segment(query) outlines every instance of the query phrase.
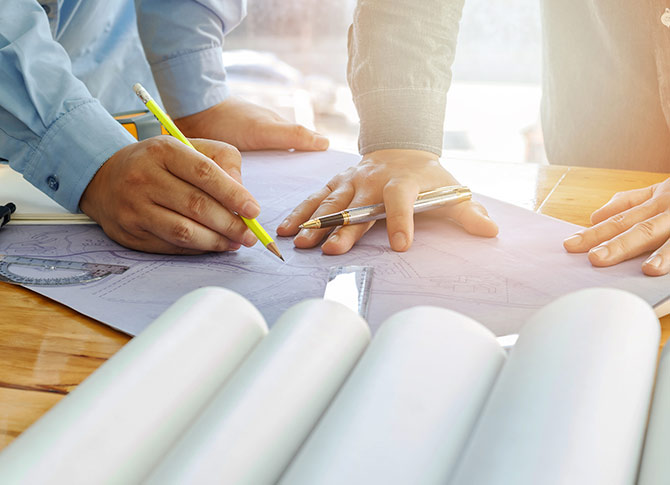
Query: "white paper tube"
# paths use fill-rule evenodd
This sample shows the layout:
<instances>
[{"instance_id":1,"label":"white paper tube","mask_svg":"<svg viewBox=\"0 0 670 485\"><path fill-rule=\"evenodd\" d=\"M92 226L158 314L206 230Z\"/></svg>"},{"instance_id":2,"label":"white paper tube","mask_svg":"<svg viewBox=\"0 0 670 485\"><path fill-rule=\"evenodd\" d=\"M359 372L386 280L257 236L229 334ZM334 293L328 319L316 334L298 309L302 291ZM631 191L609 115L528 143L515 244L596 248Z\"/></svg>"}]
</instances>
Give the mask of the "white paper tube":
<instances>
[{"instance_id":1,"label":"white paper tube","mask_svg":"<svg viewBox=\"0 0 670 485\"><path fill-rule=\"evenodd\" d=\"M216 396L194 424L166 456L147 482L154 484L214 483L231 484L271 484L276 481L334 396L369 342L370 334L366 322L354 312L336 302L321 300L308 300L293 307L283 314L267 336L256 348L225 387Z\"/></svg>"},{"instance_id":2,"label":"white paper tube","mask_svg":"<svg viewBox=\"0 0 670 485\"><path fill-rule=\"evenodd\" d=\"M543 308L526 323L497 381L451 483L460 485L487 484L543 485L560 484L632 484L636 476L653 382L660 331L659 323L652 308L640 298L624 291L612 289L588 289L563 297Z\"/></svg>"},{"instance_id":3,"label":"white paper tube","mask_svg":"<svg viewBox=\"0 0 670 485\"><path fill-rule=\"evenodd\" d=\"M670 345L666 344L662 353L657 373L654 394L642 458L638 485L667 485L670 481L670 349Z\"/></svg>"},{"instance_id":4,"label":"white paper tube","mask_svg":"<svg viewBox=\"0 0 670 485\"><path fill-rule=\"evenodd\" d=\"M126 484L137 483L148 472L244 358L268 331L263 317L246 299L231 291L218 288L202 288L182 297L144 331L132 340L0 454L0 481L4 484L96 484L111 483Z\"/></svg>"},{"instance_id":5,"label":"white paper tube","mask_svg":"<svg viewBox=\"0 0 670 485\"><path fill-rule=\"evenodd\" d=\"M471 319L446 309L431 307L417 307L396 314L383 323L372 342L349 378L282 478L280 484L297 485L444 484L460 453L505 358L505 354L492 333Z\"/></svg>"}]
</instances>

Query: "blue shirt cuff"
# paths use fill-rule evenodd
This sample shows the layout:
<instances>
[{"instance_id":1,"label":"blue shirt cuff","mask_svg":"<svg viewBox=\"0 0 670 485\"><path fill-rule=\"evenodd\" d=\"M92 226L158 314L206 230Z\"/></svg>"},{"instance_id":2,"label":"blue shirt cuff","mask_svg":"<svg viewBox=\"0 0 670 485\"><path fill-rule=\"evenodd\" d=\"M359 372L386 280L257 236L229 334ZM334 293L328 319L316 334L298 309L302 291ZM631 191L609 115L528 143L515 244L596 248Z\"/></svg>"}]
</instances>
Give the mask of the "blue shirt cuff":
<instances>
[{"instance_id":1,"label":"blue shirt cuff","mask_svg":"<svg viewBox=\"0 0 670 485\"><path fill-rule=\"evenodd\" d=\"M165 108L171 117L176 119L203 111L225 100L228 96L229 92L226 82L226 76L221 47L217 46L177 56L152 65L152 71Z\"/></svg>"},{"instance_id":2,"label":"blue shirt cuff","mask_svg":"<svg viewBox=\"0 0 670 485\"><path fill-rule=\"evenodd\" d=\"M120 149L136 141L132 135L115 120L100 104L96 99L78 105L60 117L49 127L25 168L22 176L61 205L71 212L78 212L81 195L104 162Z\"/></svg>"}]
</instances>

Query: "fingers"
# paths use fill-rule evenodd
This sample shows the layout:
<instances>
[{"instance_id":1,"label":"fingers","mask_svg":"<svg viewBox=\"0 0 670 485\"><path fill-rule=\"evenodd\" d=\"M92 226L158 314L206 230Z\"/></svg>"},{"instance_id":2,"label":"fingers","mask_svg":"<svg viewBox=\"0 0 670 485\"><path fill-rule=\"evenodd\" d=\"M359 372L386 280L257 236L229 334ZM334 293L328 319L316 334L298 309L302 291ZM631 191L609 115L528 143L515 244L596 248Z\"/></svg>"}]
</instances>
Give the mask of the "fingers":
<instances>
[{"instance_id":1,"label":"fingers","mask_svg":"<svg viewBox=\"0 0 670 485\"><path fill-rule=\"evenodd\" d=\"M375 221L365 223L337 227L327 238L321 247L322 251L326 254L333 255L343 254L349 251L358 240L374 225ZM369 193L359 194L354 197L346 208L360 207L376 203Z\"/></svg>"},{"instance_id":2,"label":"fingers","mask_svg":"<svg viewBox=\"0 0 670 485\"><path fill-rule=\"evenodd\" d=\"M264 147L275 149L293 149L307 151L322 151L328 149L329 143L327 138L298 124L282 123L265 123L259 128L263 132L261 143Z\"/></svg>"},{"instance_id":3,"label":"fingers","mask_svg":"<svg viewBox=\"0 0 670 485\"><path fill-rule=\"evenodd\" d=\"M592 213L591 218L592 224L597 224L617 214L632 208L643 203L651 198L653 194L653 186L617 193L602 207Z\"/></svg>"},{"instance_id":4,"label":"fingers","mask_svg":"<svg viewBox=\"0 0 670 485\"><path fill-rule=\"evenodd\" d=\"M179 145L173 145L173 151L161 158L167 170L175 176L187 182L212 196L216 200L228 209L248 218L256 218L260 212L260 206L250 193L238 182L224 171L220 166L207 157L177 142Z\"/></svg>"},{"instance_id":5,"label":"fingers","mask_svg":"<svg viewBox=\"0 0 670 485\"><path fill-rule=\"evenodd\" d=\"M649 200L622 212L618 212L607 219L597 224L592 227L579 232L568 238L563 242L565 249L569 252L585 252L598 245L613 238L618 235L628 230L636 224L649 219L663 211L663 205L656 200Z\"/></svg>"},{"instance_id":6,"label":"fingers","mask_svg":"<svg viewBox=\"0 0 670 485\"><path fill-rule=\"evenodd\" d=\"M299 230L299 225L308 220L315 212L324 199L331 193L330 187L326 186L322 188L322 189L311 195L291 212L277 228L277 234L280 236L293 236L297 234Z\"/></svg>"},{"instance_id":7,"label":"fingers","mask_svg":"<svg viewBox=\"0 0 670 485\"><path fill-rule=\"evenodd\" d=\"M102 227L107 235L124 246L129 248L147 252L165 254L176 254L189 255L202 254L211 250L198 250L177 246L161 239L149 232L136 228L132 233L118 226L114 228ZM231 242L228 251L234 251L240 248L240 244Z\"/></svg>"},{"instance_id":8,"label":"fingers","mask_svg":"<svg viewBox=\"0 0 670 485\"><path fill-rule=\"evenodd\" d=\"M239 183L242 184L241 173L241 153L233 146L223 142L212 140L194 138L190 140L196 150L212 160L235 180Z\"/></svg>"},{"instance_id":9,"label":"fingers","mask_svg":"<svg viewBox=\"0 0 670 485\"><path fill-rule=\"evenodd\" d=\"M220 234L182 215L154 204L147 212L147 220L151 222L149 227L141 227L146 231L150 231L152 235L171 246L200 252L211 251L226 251L238 249L240 244L232 241ZM159 246L158 241L153 241L152 245Z\"/></svg>"},{"instance_id":10,"label":"fingers","mask_svg":"<svg viewBox=\"0 0 670 485\"><path fill-rule=\"evenodd\" d=\"M650 255L642 265L642 269L643 273L649 276L661 276L670 272L670 240L668 240L658 249Z\"/></svg>"},{"instance_id":11,"label":"fingers","mask_svg":"<svg viewBox=\"0 0 670 485\"><path fill-rule=\"evenodd\" d=\"M499 230L497 225L488 215L488 213L484 206L474 200L469 200L447 207L447 215L460 224L468 233L479 236L488 237L495 237Z\"/></svg>"},{"instance_id":12,"label":"fingers","mask_svg":"<svg viewBox=\"0 0 670 485\"><path fill-rule=\"evenodd\" d=\"M656 249L666 241L670 235L670 213L664 212L651 218L633 225L630 229L610 240L591 249L588 255L589 261L595 266L601 267L610 266L637 256L645 252Z\"/></svg>"},{"instance_id":13,"label":"fingers","mask_svg":"<svg viewBox=\"0 0 670 485\"><path fill-rule=\"evenodd\" d=\"M348 183L340 186L325 197L310 218L314 218L340 211L349 207L354 195L354 187ZM331 229L301 229L294 239L294 245L299 248L310 248L319 244L330 230Z\"/></svg>"},{"instance_id":14,"label":"fingers","mask_svg":"<svg viewBox=\"0 0 670 485\"><path fill-rule=\"evenodd\" d=\"M228 210L207 194L185 182L163 173L161 184L162 190L150 194L151 200L156 204L196 222L205 227L224 236L230 241L250 247L256 243L257 239L240 218Z\"/></svg>"},{"instance_id":15,"label":"fingers","mask_svg":"<svg viewBox=\"0 0 670 485\"><path fill-rule=\"evenodd\" d=\"M386 215L387 228L388 236L391 248L395 251L406 251L411 245L413 238L414 231L413 210L413 205L419 193L419 188L418 184L409 182L389 182L384 188L383 192Z\"/></svg>"}]
</instances>

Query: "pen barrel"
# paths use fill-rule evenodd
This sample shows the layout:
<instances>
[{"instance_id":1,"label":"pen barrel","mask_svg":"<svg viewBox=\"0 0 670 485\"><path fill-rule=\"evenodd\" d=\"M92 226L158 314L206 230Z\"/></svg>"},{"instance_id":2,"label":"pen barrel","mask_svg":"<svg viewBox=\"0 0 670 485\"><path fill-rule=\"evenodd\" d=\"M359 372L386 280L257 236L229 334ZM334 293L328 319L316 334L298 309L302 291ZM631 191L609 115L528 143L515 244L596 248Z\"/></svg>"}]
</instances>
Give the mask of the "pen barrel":
<instances>
[{"instance_id":1,"label":"pen barrel","mask_svg":"<svg viewBox=\"0 0 670 485\"><path fill-rule=\"evenodd\" d=\"M341 222L339 224L344 225L362 223L386 218L385 204L376 204L348 210L343 212L340 218ZM417 199L413 207L413 213L418 213L471 199L471 192L467 191L459 191L451 194L441 195L429 198ZM327 227L323 220L321 227ZM337 224L328 224L332 226ZM334 217L332 222L335 222Z\"/></svg>"}]
</instances>

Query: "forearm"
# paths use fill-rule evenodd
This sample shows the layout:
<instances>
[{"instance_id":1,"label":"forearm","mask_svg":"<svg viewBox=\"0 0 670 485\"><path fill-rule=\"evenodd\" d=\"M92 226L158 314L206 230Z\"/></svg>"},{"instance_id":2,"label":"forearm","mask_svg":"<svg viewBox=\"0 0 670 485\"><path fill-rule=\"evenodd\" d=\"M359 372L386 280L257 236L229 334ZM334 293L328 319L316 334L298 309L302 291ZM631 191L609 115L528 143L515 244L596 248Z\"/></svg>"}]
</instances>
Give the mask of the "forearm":
<instances>
[{"instance_id":1,"label":"forearm","mask_svg":"<svg viewBox=\"0 0 670 485\"><path fill-rule=\"evenodd\" d=\"M30 0L20 0L0 7L0 108L0 156L9 160L12 167L21 173L30 182L69 210L76 211L82 193L101 165L117 150L133 141L132 137L114 120L90 94L86 88L72 73L68 56L61 46L52 39L47 18L37 2Z\"/></svg>"},{"instance_id":2,"label":"forearm","mask_svg":"<svg viewBox=\"0 0 670 485\"><path fill-rule=\"evenodd\" d=\"M363 154L382 149L393 148L416 149L441 154L446 96L451 80L451 66L453 62L459 23L464 0L359 0L349 35L349 55L348 78L361 121L359 148Z\"/></svg>"},{"instance_id":3,"label":"forearm","mask_svg":"<svg viewBox=\"0 0 670 485\"><path fill-rule=\"evenodd\" d=\"M225 34L237 26L246 14L246 0L217 1L213 0L136 0L139 34L165 107L173 118L179 118L203 111L226 99L228 92L222 56L222 47Z\"/></svg>"}]
</instances>

